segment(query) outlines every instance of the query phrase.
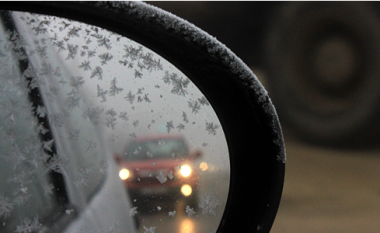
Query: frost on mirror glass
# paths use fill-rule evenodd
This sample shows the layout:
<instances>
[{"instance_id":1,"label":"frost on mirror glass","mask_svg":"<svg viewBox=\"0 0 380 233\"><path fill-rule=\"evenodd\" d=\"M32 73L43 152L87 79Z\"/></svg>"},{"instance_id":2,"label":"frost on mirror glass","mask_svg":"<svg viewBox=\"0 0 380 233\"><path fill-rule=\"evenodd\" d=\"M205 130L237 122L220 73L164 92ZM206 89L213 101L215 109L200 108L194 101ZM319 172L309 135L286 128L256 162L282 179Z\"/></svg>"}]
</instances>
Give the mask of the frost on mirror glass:
<instances>
[{"instance_id":1,"label":"frost on mirror glass","mask_svg":"<svg viewBox=\"0 0 380 233\"><path fill-rule=\"evenodd\" d=\"M97 27L62 18L19 12L1 12L0 45L0 138L0 232L196 232L215 232L221 219L226 202L230 175L228 150L222 127L211 105L191 80L164 59L147 48L122 36Z\"/></svg>"}]
</instances>

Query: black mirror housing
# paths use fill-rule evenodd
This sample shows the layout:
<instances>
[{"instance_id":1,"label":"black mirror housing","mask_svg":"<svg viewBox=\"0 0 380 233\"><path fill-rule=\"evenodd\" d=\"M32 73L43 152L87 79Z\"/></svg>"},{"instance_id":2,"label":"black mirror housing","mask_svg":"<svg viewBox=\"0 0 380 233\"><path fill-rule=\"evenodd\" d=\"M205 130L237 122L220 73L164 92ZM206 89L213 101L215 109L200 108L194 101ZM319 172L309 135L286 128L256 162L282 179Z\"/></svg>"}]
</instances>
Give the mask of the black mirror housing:
<instances>
[{"instance_id":1,"label":"black mirror housing","mask_svg":"<svg viewBox=\"0 0 380 233\"><path fill-rule=\"evenodd\" d=\"M169 13L143 3L133 2L128 3L114 2L73 2L69 4L61 2L27 2L21 3L1 2L0 9L5 10L26 11L43 14L59 16L95 25L120 34L136 41L156 52L169 61L189 77L202 92L213 107L220 120L228 143L230 158L231 180L227 205L217 232L269 232L274 221L280 201L283 187L286 157L283 136L278 117L274 107L266 91L253 73L236 55L210 35L193 25Z\"/></svg>"}]
</instances>

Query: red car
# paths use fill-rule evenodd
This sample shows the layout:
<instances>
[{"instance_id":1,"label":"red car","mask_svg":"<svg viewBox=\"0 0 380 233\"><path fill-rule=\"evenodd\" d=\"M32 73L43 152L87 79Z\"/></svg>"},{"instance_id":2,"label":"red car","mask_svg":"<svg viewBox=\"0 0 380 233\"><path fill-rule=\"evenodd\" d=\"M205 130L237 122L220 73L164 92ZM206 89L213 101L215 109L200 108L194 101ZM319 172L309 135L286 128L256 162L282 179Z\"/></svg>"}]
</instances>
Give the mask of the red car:
<instances>
[{"instance_id":1,"label":"red car","mask_svg":"<svg viewBox=\"0 0 380 233\"><path fill-rule=\"evenodd\" d=\"M194 161L201 156L201 152L197 150L191 153L184 137L180 135L157 135L151 136L139 137L127 144L126 148L121 155L116 155L115 157L120 166L119 176L124 182L133 200L137 202L148 196L154 198L170 197L170 200L177 201L175 200L184 199L186 204L193 208L197 207L199 173Z\"/></svg>"}]
</instances>

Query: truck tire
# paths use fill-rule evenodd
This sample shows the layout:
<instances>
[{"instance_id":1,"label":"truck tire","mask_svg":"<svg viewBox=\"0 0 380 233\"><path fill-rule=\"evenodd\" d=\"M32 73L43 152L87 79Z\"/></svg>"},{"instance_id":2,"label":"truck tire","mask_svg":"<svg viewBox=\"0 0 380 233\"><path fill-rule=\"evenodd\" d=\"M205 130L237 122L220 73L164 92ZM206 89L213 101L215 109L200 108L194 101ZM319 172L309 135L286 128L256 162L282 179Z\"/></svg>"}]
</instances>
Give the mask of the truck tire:
<instances>
[{"instance_id":1,"label":"truck tire","mask_svg":"<svg viewBox=\"0 0 380 233\"><path fill-rule=\"evenodd\" d=\"M265 48L267 56L266 63L269 76L267 81L269 93L278 111L279 117L286 129L299 138L311 142L328 146L349 147L362 147L374 142L371 138L378 128L378 121L380 101L380 21L377 13L369 3L351 2L294 2L283 4L277 13L268 33Z\"/></svg>"}]
</instances>

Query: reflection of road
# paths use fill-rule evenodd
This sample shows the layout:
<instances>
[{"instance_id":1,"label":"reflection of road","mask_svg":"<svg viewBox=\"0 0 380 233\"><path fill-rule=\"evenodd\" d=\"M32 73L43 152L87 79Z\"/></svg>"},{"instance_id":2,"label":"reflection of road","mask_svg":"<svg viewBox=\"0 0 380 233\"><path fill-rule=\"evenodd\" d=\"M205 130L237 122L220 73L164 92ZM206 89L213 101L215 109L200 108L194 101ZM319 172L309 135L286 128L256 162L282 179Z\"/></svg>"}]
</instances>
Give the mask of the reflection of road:
<instances>
[{"instance_id":1,"label":"reflection of road","mask_svg":"<svg viewBox=\"0 0 380 233\"><path fill-rule=\"evenodd\" d=\"M228 187L228 183L225 178L227 175L221 175L219 172L212 175L201 175L202 178L200 182L200 191L199 196L201 197L207 193L213 195L221 204L216 207L215 215L211 213L206 214L202 214L202 208L198 208L195 215L189 216L185 211L186 204L180 200L174 200L174 205L164 201L160 202L152 202L147 206L145 211L150 213L138 214L140 225L140 233L204 233L215 232L220 222L221 217L223 213L227 195ZM175 216L172 216L175 210Z\"/></svg>"},{"instance_id":2,"label":"reflection of road","mask_svg":"<svg viewBox=\"0 0 380 233\"><path fill-rule=\"evenodd\" d=\"M155 227L155 233L187 233L216 232L216 229L219 223L219 219L216 219L216 216L204 215L195 215L188 218L187 214L182 212L183 213L177 213L175 217L171 217L166 214L159 214L148 216L144 216L142 220L140 221L141 227L139 232L142 233L149 232L150 227Z\"/></svg>"}]
</instances>

